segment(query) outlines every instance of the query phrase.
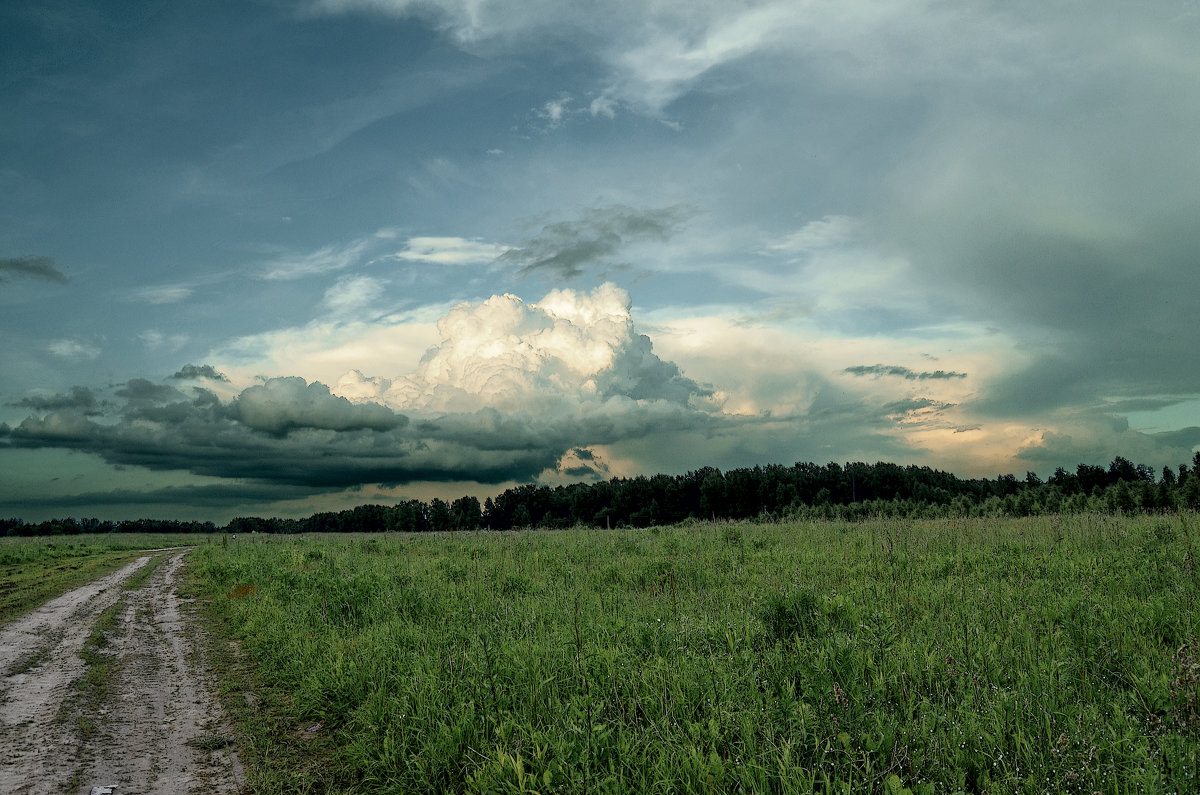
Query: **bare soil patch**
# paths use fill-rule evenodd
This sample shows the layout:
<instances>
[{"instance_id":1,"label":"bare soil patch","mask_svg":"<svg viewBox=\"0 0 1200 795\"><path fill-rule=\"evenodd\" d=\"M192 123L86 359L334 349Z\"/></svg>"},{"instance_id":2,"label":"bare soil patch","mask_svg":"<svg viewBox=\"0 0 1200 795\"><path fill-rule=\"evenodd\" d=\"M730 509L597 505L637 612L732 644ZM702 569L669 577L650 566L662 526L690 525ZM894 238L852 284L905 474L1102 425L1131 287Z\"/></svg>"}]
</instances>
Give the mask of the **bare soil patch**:
<instances>
[{"instance_id":1,"label":"bare soil patch","mask_svg":"<svg viewBox=\"0 0 1200 795\"><path fill-rule=\"evenodd\" d=\"M63 595L0 630L0 793L104 793L110 795L141 793L238 793L244 780L241 766L230 746L230 732L196 657L198 629L189 621L176 589L185 551L171 551L142 586L128 591L120 586L153 559L148 555L101 579ZM100 615L116 604L115 615L98 630Z\"/></svg>"}]
</instances>

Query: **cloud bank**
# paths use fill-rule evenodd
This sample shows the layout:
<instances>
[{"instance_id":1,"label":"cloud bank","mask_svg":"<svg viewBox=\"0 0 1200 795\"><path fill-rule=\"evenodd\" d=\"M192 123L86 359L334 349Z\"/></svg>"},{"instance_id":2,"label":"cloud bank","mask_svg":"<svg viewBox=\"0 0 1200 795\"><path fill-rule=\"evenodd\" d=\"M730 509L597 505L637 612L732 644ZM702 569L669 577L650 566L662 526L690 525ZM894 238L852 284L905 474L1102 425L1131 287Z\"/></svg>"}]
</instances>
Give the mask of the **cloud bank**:
<instances>
[{"instance_id":1,"label":"cloud bank","mask_svg":"<svg viewBox=\"0 0 1200 795\"><path fill-rule=\"evenodd\" d=\"M608 471L591 448L639 438L651 433L694 431L719 423L707 402L712 393L654 354L649 338L635 331L628 295L611 284L586 292L555 290L533 305L509 294L454 308L438 323L442 339L410 374L389 379L349 372L334 388L295 376L270 378L245 388L226 401L205 387L162 384L138 377L111 389L105 398L82 386L64 395L25 398L16 405L36 411L15 427L0 426L0 440L20 448L60 448L92 453L110 463L293 486L332 488L378 483L393 485L419 481L524 482L560 470L597 476ZM168 379L220 381L223 375L213 365L186 365Z\"/></svg>"}]
</instances>

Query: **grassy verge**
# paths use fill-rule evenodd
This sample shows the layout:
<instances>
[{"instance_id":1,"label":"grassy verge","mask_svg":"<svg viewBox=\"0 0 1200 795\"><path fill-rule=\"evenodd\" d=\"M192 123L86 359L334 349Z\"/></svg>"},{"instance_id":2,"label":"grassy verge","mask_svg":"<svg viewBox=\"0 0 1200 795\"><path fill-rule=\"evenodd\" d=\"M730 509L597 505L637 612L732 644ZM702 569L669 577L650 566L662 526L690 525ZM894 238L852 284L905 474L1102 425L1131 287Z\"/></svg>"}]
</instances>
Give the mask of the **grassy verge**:
<instances>
[{"instance_id":1,"label":"grassy verge","mask_svg":"<svg viewBox=\"0 0 1200 795\"><path fill-rule=\"evenodd\" d=\"M281 688L263 686L240 641L231 639L232 629L226 620L209 607L202 605L195 618L203 624L201 655L199 659L216 678L219 698L236 730L234 734L209 735L200 742L221 743L218 747L235 746L243 761L254 760L246 791L263 795L278 793L324 793L332 791L330 773L336 766L335 748L328 732L313 724L300 725L292 696Z\"/></svg>"},{"instance_id":2,"label":"grassy verge","mask_svg":"<svg viewBox=\"0 0 1200 795\"><path fill-rule=\"evenodd\" d=\"M748 791L991 792L1196 791L1200 748L1200 617L1192 540L1199 529L1195 516L1126 518L1094 515L1005 520L678 526L637 531L574 531L463 535L259 539L197 550L190 564L192 588L222 641L225 696L236 708L252 792L613 792Z\"/></svg>"},{"instance_id":3,"label":"grassy verge","mask_svg":"<svg viewBox=\"0 0 1200 795\"><path fill-rule=\"evenodd\" d=\"M9 621L41 605L55 597L114 571L134 559L134 555L127 552L107 551L103 552L86 552L80 555L48 558L18 564L0 565L0 624Z\"/></svg>"},{"instance_id":4,"label":"grassy verge","mask_svg":"<svg viewBox=\"0 0 1200 795\"><path fill-rule=\"evenodd\" d=\"M106 535L90 535L50 538L0 538L0 624L6 623L64 593L106 575L137 558L140 550L170 546L215 543L215 538L189 535L125 534L116 536Z\"/></svg>"}]
</instances>

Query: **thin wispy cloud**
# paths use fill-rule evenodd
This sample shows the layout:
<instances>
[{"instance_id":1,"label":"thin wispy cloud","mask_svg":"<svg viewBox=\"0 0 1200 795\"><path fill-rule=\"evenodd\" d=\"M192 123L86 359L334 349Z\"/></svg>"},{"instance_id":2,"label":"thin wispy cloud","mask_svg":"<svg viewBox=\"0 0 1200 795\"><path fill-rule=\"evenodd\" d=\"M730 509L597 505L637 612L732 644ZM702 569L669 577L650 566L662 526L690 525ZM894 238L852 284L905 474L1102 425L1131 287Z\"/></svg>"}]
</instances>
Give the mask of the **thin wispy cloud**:
<instances>
[{"instance_id":1,"label":"thin wispy cloud","mask_svg":"<svg viewBox=\"0 0 1200 795\"><path fill-rule=\"evenodd\" d=\"M809 222L797 231L770 243L764 248L764 253L780 254L794 257L798 257L810 252L855 242L861 233L861 225L858 220L847 216L827 216L821 219Z\"/></svg>"},{"instance_id":2,"label":"thin wispy cloud","mask_svg":"<svg viewBox=\"0 0 1200 795\"><path fill-rule=\"evenodd\" d=\"M258 279L283 281L299 279L341 271L364 262L368 253L374 250L382 240L391 240L396 234L391 230L381 230L375 234L341 245L328 245L306 253L285 253L260 265Z\"/></svg>"},{"instance_id":3,"label":"thin wispy cloud","mask_svg":"<svg viewBox=\"0 0 1200 795\"><path fill-rule=\"evenodd\" d=\"M335 315L344 316L358 315L364 312L381 296L386 286L386 281L367 276L346 276L338 280L334 285L327 289L323 298L323 303L327 310Z\"/></svg>"}]
</instances>

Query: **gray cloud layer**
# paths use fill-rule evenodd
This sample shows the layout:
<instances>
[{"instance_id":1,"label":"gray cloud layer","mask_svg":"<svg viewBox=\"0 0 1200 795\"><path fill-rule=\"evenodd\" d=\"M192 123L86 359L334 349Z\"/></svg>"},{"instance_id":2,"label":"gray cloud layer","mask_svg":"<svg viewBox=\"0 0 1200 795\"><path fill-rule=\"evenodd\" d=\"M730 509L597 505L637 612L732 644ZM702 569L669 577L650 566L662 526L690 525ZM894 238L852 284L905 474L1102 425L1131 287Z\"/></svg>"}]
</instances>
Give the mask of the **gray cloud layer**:
<instances>
[{"instance_id":1,"label":"gray cloud layer","mask_svg":"<svg viewBox=\"0 0 1200 795\"><path fill-rule=\"evenodd\" d=\"M76 386L67 394L48 396L36 396L26 397L8 404L15 407L27 408L41 412L71 410L86 414L98 413L101 409L100 402L94 392L86 387Z\"/></svg>"},{"instance_id":2,"label":"gray cloud layer","mask_svg":"<svg viewBox=\"0 0 1200 795\"><path fill-rule=\"evenodd\" d=\"M500 256L500 260L520 265L519 274L526 275L543 272L564 281L581 276L587 266L600 264L628 243L644 240L666 241L677 232L694 211L681 206L668 207L654 210L646 210L617 205L589 210L578 220L557 222L543 227L540 234L527 242L523 247L511 249Z\"/></svg>"},{"instance_id":3,"label":"gray cloud layer","mask_svg":"<svg viewBox=\"0 0 1200 795\"><path fill-rule=\"evenodd\" d=\"M59 448L92 453L111 463L308 488L341 488L373 483L394 485L417 481L474 481L488 483L532 479L556 465L572 449L636 438L653 432L702 430L718 421L692 408L675 391L690 388L676 368L650 355L644 380L656 399L640 400L619 390L638 393L642 381L611 385L611 397L591 404L559 405L551 416L484 408L471 412L418 414L414 419L374 402L356 403L330 393L328 386L298 378L276 378L246 389L227 403L208 390L192 387L190 399L173 387L135 378L113 390L113 409L101 422L93 419L101 403L91 389L77 388L67 395L23 400L18 405L40 412L14 427L0 425L0 442L19 448Z\"/></svg>"}]
</instances>

